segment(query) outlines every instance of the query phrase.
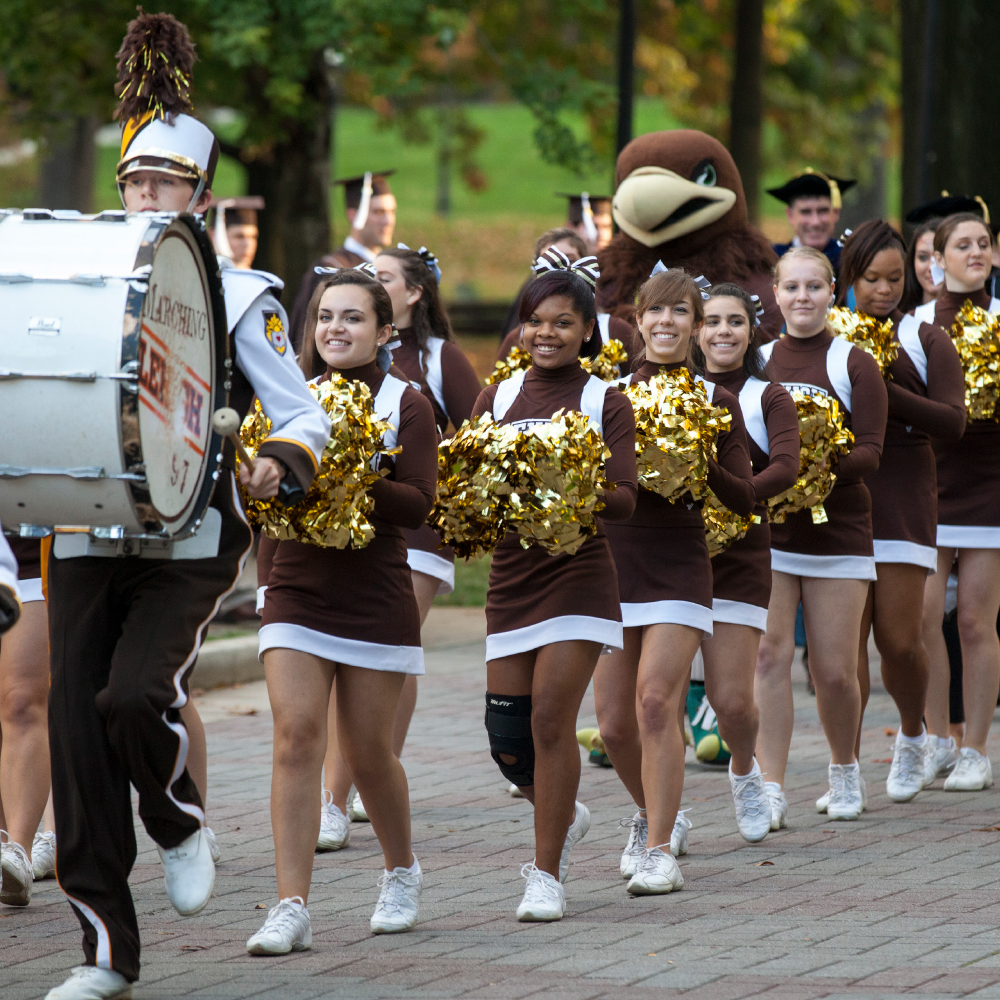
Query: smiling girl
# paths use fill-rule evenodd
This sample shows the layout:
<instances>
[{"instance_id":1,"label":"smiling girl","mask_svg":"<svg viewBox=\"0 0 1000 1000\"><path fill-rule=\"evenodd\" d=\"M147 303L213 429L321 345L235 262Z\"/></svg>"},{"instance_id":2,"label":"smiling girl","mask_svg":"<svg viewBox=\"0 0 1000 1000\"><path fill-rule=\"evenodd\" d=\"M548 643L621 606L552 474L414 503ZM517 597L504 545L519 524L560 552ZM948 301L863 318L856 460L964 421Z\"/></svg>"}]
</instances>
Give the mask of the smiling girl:
<instances>
[{"instance_id":1,"label":"smiling girl","mask_svg":"<svg viewBox=\"0 0 1000 1000\"><path fill-rule=\"evenodd\" d=\"M566 906L563 888L571 848L589 829L590 811L575 799L580 777L580 757L575 735L577 714L603 646L622 647L622 627L615 567L604 531L604 521L627 519L634 509L637 486L634 417L626 397L580 367L580 357L598 353L593 287L579 272L579 265L596 265L594 258L585 258L568 270L553 256L555 269L529 282L520 301L521 344L532 356L531 368L483 390L472 416L490 413L498 423L524 429L549 422L558 409L581 411L600 430L611 456L606 459L606 480L615 487L604 494L597 532L572 555L522 547L517 532L511 529L493 553L487 600L487 674L486 723L492 755L507 780L518 785L535 806L535 861L521 869L528 882L517 914L519 921L559 920Z\"/></svg>"},{"instance_id":2,"label":"smiling girl","mask_svg":"<svg viewBox=\"0 0 1000 1000\"><path fill-rule=\"evenodd\" d=\"M877 580L872 581L862 625L858 670L863 715L869 689L868 636L874 625L874 641L881 655L881 678L900 711L900 724L886 786L888 798L898 802L911 800L923 787L926 738L922 719L927 687L927 656L921 633L921 618L913 610L920 607L928 572L936 567L935 533L937 504L935 462L930 438L956 442L965 428L964 385L960 360L951 339L941 329L901 315L897 307L904 288L906 251L902 236L885 221L873 220L861 224L845 243L841 260L841 286L837 294L841 305L852 288L858 312L892 323L900 350L887 376L889 415L879 469L864 477L870 492ZM855 751L860 751L860 722ZM825 812L823 798L816 807Z\"/></svg>"},{"instance_id":3,"label":"smiling girl","mask_svg":"<svg viewBox=\"0 0 1000 1000\"><path fill-rule=\"evenodd\" d=\"M937 573L926 581L923 634L930 666L926 719L932 737L925 776L927 783L945 776L944 790L977 791L992 785L991 764L984 751L1000 684L1000 642L995 625L1000 604L1000 424L995 420L969 420L963 437L958 442L934 441L938 490L937 531ZM934 236L935 261L944 270L944 290L937 300L917 308L914 313L922 336L930 323L947 332L965 301L993 313L1000 312L1000 300L993 299L984 287L991 271L992 234L985 222L974 213L960 213L942 220ZM963 692L966 721L965 745L958 751L948 729L949 660L941 630L948 576L956 560L958 577L958 622L963 664Z\"/></svg>"},{"instance_id":4,"label":"smiling girl","mask_svg":"<svg viewBox=\"0 0 1000 1000\"><path fill-rule=\"evenodd\" d=\"M824 502L826 523L815 523L811 508L789 515L784 523L771 525L772 583L766 630L758 654L755 690L761 718L756 754L768 776L773 825L786 826L788 804L782 791L794 717L790 672L794 653L794 627L797 607L801 601L820 718L831 750L829 818L856 820L864 808L864 788L854 747L862 704L857 676L858 638L870 580L875 579L870 496L862 478L878 469L887 415L887 392L875 358L828 331L825 315L834 295L833 269L825 256L810 247L790 249L776 264L774 291L786 325L786 336L763 347L769 359L767 374L790 389L837 400L856 441L851 452L837 461L835 486Z\"/></svg>"},{"instance_id":5,"label":"smiling girl","mask_svg":"<svg viewBox=\"0 0 1000 1000\"><path fill-rule=\"evenodd\" d=\"M651 490L640 488L634 515L627 522L607 527L615 559L624 625L624 647L602 658L595 677L595 701L600 729L609 757L638 807L619 868L632 894L664 894L682 887L683 879L674 855L686 852L686 829L671 843L683 788L685 747L678 719L694 656L704 637L713 635L712 573L700 504L689 495L675 504ZM702 297L696 282L681 270L669 270L653 276L639 289L637 321L646 354L635 373L618 383L647 382L659 374L685 368L692 339L703 322ZM741 718L750 710L745 698L730 697L725 678L706 665L706 684L724 736L735 741L731 772L741 832L750 839L761 840L770 826L763 779L753 757L753 740ZM706 383L708 399L731 413L730 429L719 434L716 459L709 461L708 484L722 502L737 513L750 515L754 502L751 464L739 403L726 389ZM722 712L712 699L719 694Z\"/></svg>"},{"instance_id":6,"label":"smiling girl","mask_svg":"<svg viewBox=\"0 0 1000 1000\"><path fill-rule=\"evenodd\" d=\"M311 300L300 364L308 377L321 368L320 382L336 374L369 386L376 416L392 425L382 442L402 449L394 458L381 460L390 473L372 485L374 539L364 548L323 548L290 540L275 543L262 538L259 571L266 573L260 645L274 720L274 750L271 803L279 902L247 945L250 954L281 954L310 947L311 931L306 905L320 824L320 804L315 797L327 744L327 710L332 686L336 685L337 726L341 749L383 850L385 870L371 928L376 933L406 931L416 922L422 873L411 849L407 778L392 748L393 719L406 675L424 673L420 625L402 529L419 527L432 507L436 481L436 433L430 404L414 387L388 373L389 355L384 346L392 334L392 305L382 285L361 272L345 270L321 281Z\"/></svg>"}]
</instances>

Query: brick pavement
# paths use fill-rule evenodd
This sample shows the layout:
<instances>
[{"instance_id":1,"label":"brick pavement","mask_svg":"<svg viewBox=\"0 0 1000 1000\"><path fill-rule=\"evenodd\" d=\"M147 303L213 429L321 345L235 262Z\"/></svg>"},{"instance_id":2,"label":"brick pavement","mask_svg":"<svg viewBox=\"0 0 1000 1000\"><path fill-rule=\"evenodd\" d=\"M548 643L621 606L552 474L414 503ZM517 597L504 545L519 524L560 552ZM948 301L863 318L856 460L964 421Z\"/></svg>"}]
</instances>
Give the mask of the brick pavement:
<instances>
[{"instance_id":1,"label":"brick pavement","mask_svg":"<svg viewBox=\"0 0 1000 1000\"><path fill-rule=\"evenodd\" d=\"M695 825L688 855L681 860L685 889L668 897L628 898L616 867L624 836L617 821L632 811L613 772L584 766L580 795L594 813L592 831L577 849L567 885L568 917L555 925L519 925L512 915L522 890L518 864L531 858L531 806L510 798L489 756L482 723L484 676L480 642L433 651L403 761L410 778L415 849L426 875L420 924L407 935L373 937L367 928L382 862L370 825L354 824L348 850L317 856L310 906L315 931L312 951L275 959L247 957L243 945L274 901L274 869L267 808L271 725L262 684L210 694L203 701L212 758L210 816L223 852L213 901L200 916L179 918L166 901L156 852L140 827L140 854L132 880L143 936L143 973L135 997L298 998L562 998L576 1000L627 995L630 1000L651 1000L686 993L707 1000L744 998L876 998L911 993L924 997L1000 996L1000 830L976 831L998 824L996 790L971 796L926 790L912 804L891 805L883 793L895 714L887 697L876 688L867 717L861 764L869 785L869 810L857 824L836 824L816 814L811 803L822 788L826 756L813 701L799 684L796 693L797 724L789 773L790 827L751 847L737 837L726 776L689 763L684 799ZM79 929L54 882L40 883L30 909L0 911L0 998L14 1000L40 997L79 960ZM594 717L588 698L580 722ZM460 639L469 640L467 611Z\"/></svg>"}]
</instances>

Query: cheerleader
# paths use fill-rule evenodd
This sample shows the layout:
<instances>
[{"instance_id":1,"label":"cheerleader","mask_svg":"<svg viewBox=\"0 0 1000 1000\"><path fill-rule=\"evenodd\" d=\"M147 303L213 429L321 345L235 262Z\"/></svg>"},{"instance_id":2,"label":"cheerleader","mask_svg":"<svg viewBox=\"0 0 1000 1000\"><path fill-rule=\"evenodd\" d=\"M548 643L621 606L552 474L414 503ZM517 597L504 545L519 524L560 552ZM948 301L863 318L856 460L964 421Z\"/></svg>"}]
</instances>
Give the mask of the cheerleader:
<instances>
[{"instance_id":1,"label":"cheerleader","mask_svg":"<svg viewBox=\"0 0 1000 1000\"><path fill-rule=\"evenodd\" d=\"M374 538L365 548L323 548L290 540L276 543L269 558L259 643L275 722L271 804L279 901L246 946L250 954L281 954L310 947L311 933L307 901L321 817L314 790L321 779L331 687L337 685L337 725L341 749L383 849L385 870L371 928L374 933L406 931L415 924L423 875L411 849L408 789L404 770L392 750L392 725L405 676L424 672L419 617L401 528L422 525L433 502L436 477L436 437L432 407L416 389L387 372L391 358L384 346L392 334L392 304L382 285L361 272L343 271L321 280L310 304L300 365L308 376L325 362L325 379L335 372L370 387L376 414L399 430L387 432L385 443L402 449L388 464L391 472L372 485Z\"/></svg>"},{"instance_id":2,"label":"cheerleader","mask_svg":"<svg viewBox=\"0 0 1000 1000\"><path fill-rule=\"evenodd\" d=\"M753 824L740 818L745 780L735 776L747 773L757 737L759 713L753 698L754 671L761 634L765 631L771 587L770 531L765 501L793 486L798 475L800 443L797 410L789 392L766 378L759 346L761 339L754 300L739 286L727 283L713 286L704 305L704 324L692 352L694 364L710 380L739 399L754 472L755 520L745 535L711 560L713 587L713 634L701 643L707 678L716 678L708 697L718 716L721 734L733 753L730 771L741 834ZM771 827L771 807L765 802L766 827ZM737 766L735 747L743 747Z\"/></svg>"},{"instance_id":3,"label":"cheerleader","mask_svg":"<svg viewBox=\"0 0 1000 1000\"><path fill-rule=\"evenodd\" d=\"M648 489L639 489L635 512L628 522L608 527L608 536L617 569L624 628L624 647L602 658L595 680L595 699L599 725L608 755L639 808L619 867L631 894L660 894L681 888L684 882L673 854L684 853L684 843L670 844L683 788L685 747L678 719L693 659L702 641L713 633L712 573L700 506L690 498L673 503ZM639 290L636 319L646 350L635 373L618 383L649 382L656 375L685 367L691 341L703 322L702 296L696 282L681 270L668 270L651 277ZM730 772L740 831L748 840L762 840L770 827L770 816L763 779L753 756L753 738L745 721L752 712L752 688L736 690L714 671L706 661L706 684L723 733L734 740ZM706 383L710 402L729 410L732 429L719 435L716 460L709 460L708 484L726 506L746 517L755 506L751 463L739 403L725 388Z\"/></svg>"},{"instance_id":4,"label":"cheerleader","mask_svg":"<svg viewBox=\"0 0 1000 1000\"><path fill-rule=\"evenodd\" d=\"M943 288L942 276L934 271L933 247L934 235L942 220L938 218L932 218L923 222L914 230L906 259L906 269L904 281L904 294L898 308L901 314L911 312L919 306L936 300Z\"/></svg>"},{"instance_id":5,"label":"cheerleader","mask_svg":"<svg viewBox=\"0 0 1000 1000\"><path fill-rule=\"evenodd\" d=\"M920 324L913 316L904 318L897 307L905 286L906 248L902 236L885 221L872 220L860 225L847 241L842 252L838 304L843 305L852 290L857 310L880 321L891 320L899 350L886 379L889 415L879 469L864 477L871 496L874 555L878 578L871 583L861 631L858 670L863 716L869 693L868 635L872 628L881 659L882 679L900 714L900 726L886 785L887 797L896 802L910 801L923 787L926 736L922 720L927 686L928 669L919 616L912 612L922 604L925 582L937 559L935 546L937 495L935 463L930 437L946 442L958 442L965 427L964 384L960 360L950 338L938 327ZM826 795L816 805L820 812L826 811ZM860 722L854 751L860 754Z\"/></svg>"},{"instance_id":6,"label":"cheerleader","mask_svg":"<svg viewBox=\"0 0 1000 1000\"><path fill-rule=\"evenodd\" d=\"M457 429L470 415L481 387L473 368L456 341L439 292L440 269L436 258L425 248L415 252L402 245L382 251L374 262L378 279L390 296L397 339L389 345L396 375L404 377L427 398L434 412L438 435L442 435L450 423ZM331 699L328 728L328 749L324 769L323 821L317 848L321 850L334 850L348 845L350 829L348 819L367 820L362 799L356 792L348 803L351 778L337 747L335 697ZM450 548L441 546L438 534L426 523L415 529L403 529L414 590L422 627L435 596L450 593L454 588L454 553ZM417 698L416 676L410 674L405 680L393 729L393 752L400 757Z\"/></svg>"},{"instance_id":7,"label":"cheerleader","mask_svg":"<svg viewBox=\"0 0 1000 1000\"><path fill-rule=\"evenodd\" d=\"M578 711L603 646L622 647L622 625L615 568L602 522L626 519L633 513L637 489L634 418L627 399L581 367L579 359L599 351L594 300L597 260L585 257L564 269L553 255L554 270L529 282L521 299L522 343L533 359L530 369L482 390L472 416L490 413L498 423L524 428L548 422L559 409L581 410L600 431L611 454L606 461L606 478L615 488L605 493L596 536L586 540L574 554L549 554L538 547L522 548L516 531L510 531L494 551L487 600L487 671L486 724L492 755L506 779L518 785L535 807L536 860L521 869L528 882L516 915L521 921L560 920L565 910L564 881L571 848L588 830L591 818L585 805L574 801L581 770L575 731Z\"/></svg>"},{"instance_id":8,"label":"cheerleader","mask_svg":"<svg viewBox=\"0 0 1000 1000\"><path fill-rule=\"evenodd\" d=\"M828 521L816 524L810 509L790 514L784 523L771 525L772 585L766 628L758 653L755 692L761 716L756 755L768 776L773 828L787 826L787 803L783 787L794 716L790 673L794 650L796 608L801 602L819 714L831 750L829 818L855 821L864 807L864 787L855 751L861 704L857 675L859 634L870 581L875 579L870 496L862 479L878 468L887 415L887 392L876 360L830 332L825 316L834 294L833 269L825 255L810 247L789 249L775 267L775 296L785 321L786 335L762 348L769 361L767 375L791 389L837 399L856 440L852 451L836 463L836 482L824 505Z\"/></svg>"},{"instance_id":9,"label":"cheerleader","mask_svg":"<svg viewBox=\"0 0 1000 1000\"><path fill-rule=\"evenodd\" d=\"M995 419L969 421L959 442L933 441L937 467L937 572L926 581L923 628L930 669L925 719L931 736L925 773L926 783L945 776L945 791L979 791L992 785L991 763L984 752L1000 683L1000 642L995 628L1000 601L1000 423ZM959 309L967 301L992 313L1000 312L1000 300L992 299L984 287L990 275L993 243L990 228L976 213L960 213L942 220L934 235L934 260L944 273L944 289L936 300L918 307L913 314L920 338L928 337L930 325L949 331ZM957 559L958 583L958 622L963 664L963 693L966 721L965 745L959 750L949 732L949 673L947 653L941 629L948 575Z\"/></svg>"}]
</instances>

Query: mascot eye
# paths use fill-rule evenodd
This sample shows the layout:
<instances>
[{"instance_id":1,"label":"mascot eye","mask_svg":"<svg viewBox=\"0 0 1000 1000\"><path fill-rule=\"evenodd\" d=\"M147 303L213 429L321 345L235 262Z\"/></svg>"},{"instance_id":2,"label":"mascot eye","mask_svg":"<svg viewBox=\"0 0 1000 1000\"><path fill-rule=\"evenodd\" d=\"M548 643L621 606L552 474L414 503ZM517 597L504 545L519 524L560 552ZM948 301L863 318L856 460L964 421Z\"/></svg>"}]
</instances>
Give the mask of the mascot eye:
<instances>
[{"instance_id":1,"label":"mascot eye","mask_svg":"<svg viewBox=\"0 0 1000 1000\"><path fill-rule=\"evenodd\" d=\"M703 186L710 187L715 186L717 182L717 174L715 168L710 160L703 160L696 167L691 176L691 180L695 183Z\"/></svg>"}]
</instances>

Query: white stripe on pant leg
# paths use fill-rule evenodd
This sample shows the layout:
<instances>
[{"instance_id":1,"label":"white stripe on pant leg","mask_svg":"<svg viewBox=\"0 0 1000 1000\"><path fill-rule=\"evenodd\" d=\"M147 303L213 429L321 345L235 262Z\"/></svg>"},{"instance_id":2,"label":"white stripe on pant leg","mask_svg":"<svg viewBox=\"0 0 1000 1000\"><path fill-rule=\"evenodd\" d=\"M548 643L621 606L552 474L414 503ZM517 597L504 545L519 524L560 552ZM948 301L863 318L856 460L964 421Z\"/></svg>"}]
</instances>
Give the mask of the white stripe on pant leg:
<instances>
[{"instance_id":1,"label":"white stripe on pant leg","mask_svg":"<svg viewBox=\"0 0 1000 1000\"><path fill-rule=\"evenodd\" d=\"M199 651L204 630L217 613L223 600L235 589L241 576L253 543L253 536L251 531L249 544L239 560L237 571L232 583L217 599L211 612L198 627L193 648L183 663L174 674L173 682L177 696L169 708L181 709L189 701L181 683L184 675L192 665ZM179 810L198 819L200 825L204 826L205 818L202 808L189 803L183 803L176 799L172 792L172 787L185 770L189 744L187 730L183 722L169 723L165 711L162 716L164 723L179 736L179 747L171 777L165 790L167 796ZM248 524L243 513L234 477L230 472L230 480L235 510L244 524Z\"/></svg>"},{"instance_id":2,"label":"white stripe on pant leg","mask_svg":"<svg viewBox=\"0 0 1000 1000\"><path fill-rule=\"evenodd\" d=\"M111 970L111 949L110 938L106 926L93 909L67 893L60 883L59 887L70 903L82 913L95 929L98 940L96 952L96 967Z\"/></svg>"}]
</instances>

